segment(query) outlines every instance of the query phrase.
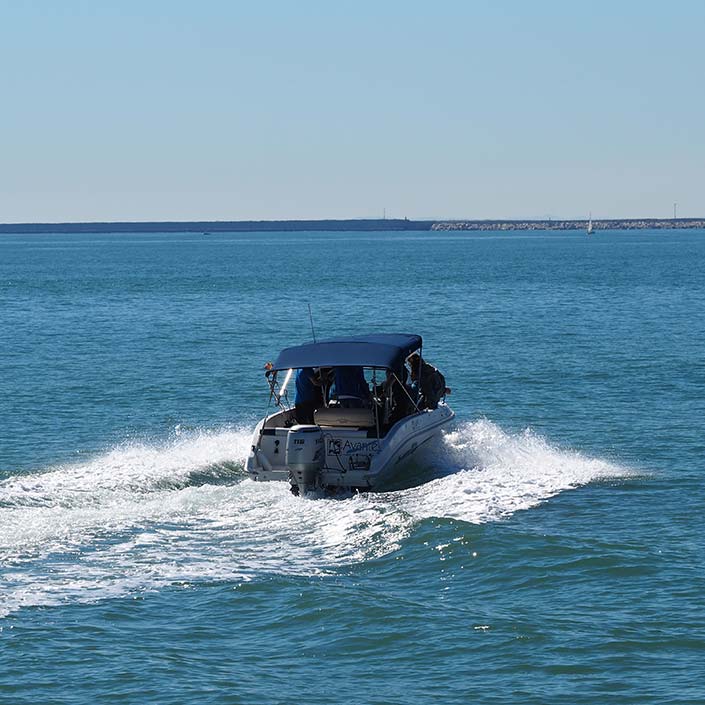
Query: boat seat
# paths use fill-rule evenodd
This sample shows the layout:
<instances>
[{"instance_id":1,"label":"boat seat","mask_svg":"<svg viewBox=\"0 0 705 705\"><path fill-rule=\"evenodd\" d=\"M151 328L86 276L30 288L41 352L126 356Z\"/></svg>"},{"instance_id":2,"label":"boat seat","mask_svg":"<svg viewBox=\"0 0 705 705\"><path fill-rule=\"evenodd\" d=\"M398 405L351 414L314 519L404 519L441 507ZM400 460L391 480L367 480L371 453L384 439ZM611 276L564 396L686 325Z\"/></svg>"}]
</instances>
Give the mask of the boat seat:
<instances>
[{"instance_id":1,"label":"boat seat","mask_svg":"<svg viewBox=\"0 0 705 705\"><path fill-rule=\"evenodd\" d=\"M359 428L367 428L375 426L374 414L372 409L364 408L345 408L337 406L335 407L321 408L314 410L314 424L321 426L348 427Z\"/></svg>"}]
</instances>

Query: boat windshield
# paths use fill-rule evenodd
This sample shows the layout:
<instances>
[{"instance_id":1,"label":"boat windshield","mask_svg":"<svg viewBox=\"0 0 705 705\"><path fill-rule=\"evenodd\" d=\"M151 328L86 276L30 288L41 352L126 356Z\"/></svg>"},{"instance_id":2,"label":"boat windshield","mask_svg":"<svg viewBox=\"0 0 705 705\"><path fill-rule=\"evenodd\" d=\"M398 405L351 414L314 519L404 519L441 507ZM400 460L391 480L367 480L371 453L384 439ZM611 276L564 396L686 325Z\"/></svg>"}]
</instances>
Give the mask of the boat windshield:
<instances>
[{"instance_id":1,"label":"boat windshield","mask_svg":"<svg viewBox=\"0 0 705 705\"><path fill-rule=\"evenodd\" d=\"M329 423L336 418L335 410L339 411L340 418L367 419L359 422L360 426L376 429L381 436L396 422L418 410L415 390L409 384L408 373L405 368L398 374L387 368L355 366L340 366L327 368L294 368L276 371L269 376L271 396L287 415L290 422L301 424L314 424L325 418ZM351 415L350 410L359 410Z\"/></svg>"}]
</instances>

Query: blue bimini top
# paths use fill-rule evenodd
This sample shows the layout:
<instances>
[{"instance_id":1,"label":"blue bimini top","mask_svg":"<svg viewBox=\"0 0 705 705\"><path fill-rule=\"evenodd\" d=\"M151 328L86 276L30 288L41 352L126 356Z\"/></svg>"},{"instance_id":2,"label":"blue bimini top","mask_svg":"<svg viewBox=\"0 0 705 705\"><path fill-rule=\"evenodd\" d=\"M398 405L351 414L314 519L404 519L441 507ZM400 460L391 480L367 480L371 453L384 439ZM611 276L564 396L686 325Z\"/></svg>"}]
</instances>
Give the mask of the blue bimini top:
<instances>
[{"instance_id":1,"label":"blue bimini top","mask_svg":"<svg viewBox=\"0 0 705 705\"><path fill-rule=\"evenodd\" d=\"M307 367L330 367L353 366L373 367L397 370L400 369L408 355L422 347L421 335L376 333L367 335L337 338L286 348L278 356L273 366L273 370L296 369Z\"/></svg>"}]
</instances>

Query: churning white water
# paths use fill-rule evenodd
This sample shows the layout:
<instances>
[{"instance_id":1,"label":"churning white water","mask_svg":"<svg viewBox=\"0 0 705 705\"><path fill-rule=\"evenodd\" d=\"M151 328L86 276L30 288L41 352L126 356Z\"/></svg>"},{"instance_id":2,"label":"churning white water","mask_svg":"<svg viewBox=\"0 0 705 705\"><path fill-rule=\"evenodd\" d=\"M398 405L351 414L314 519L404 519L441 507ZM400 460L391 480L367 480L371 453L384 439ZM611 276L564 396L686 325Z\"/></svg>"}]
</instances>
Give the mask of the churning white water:
<instances>
[{"instance_id":1,"label":"churning white water","mask_svg":"<svg viewBox=\"0 0 705 705\"><path fill-rule=\"evenodd\" d=\"M478 523L498 520L534 506L559 493L601 478L627 475L626 468L557 448L530 432L509 435L487 420L465 423L443 437L434 451L433 466L441 469L434 480L410 489L338 499L294 498L285 483L255 483L245 477L243 467L252 434L247 428L193 433L162 444L125 444L85 463L51 468L39 473L13 476L0 483L0 616L25 606L91 601L182 583L228 580L240 581L266 574L323 574L397 550L417 522L436 516Z\"/></svg>"}]
</instances>

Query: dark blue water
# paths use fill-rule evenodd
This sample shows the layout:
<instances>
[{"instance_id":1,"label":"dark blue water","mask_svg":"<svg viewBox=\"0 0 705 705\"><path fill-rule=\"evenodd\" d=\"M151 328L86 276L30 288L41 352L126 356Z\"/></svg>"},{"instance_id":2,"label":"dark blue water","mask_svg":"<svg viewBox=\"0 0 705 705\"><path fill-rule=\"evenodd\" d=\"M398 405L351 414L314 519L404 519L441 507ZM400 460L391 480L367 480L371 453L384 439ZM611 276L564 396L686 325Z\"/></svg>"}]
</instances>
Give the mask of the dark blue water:
<instances>
[{"instance_id":1,"label":"dark blue water","mask_svg":"<svg viewBox=\"0 0 705 705\"><path fill-rule=\"evenodd\" d=\"M705 703L705 541L703 537L705 432L705 231L703 232L506 233L41 235L0 237L0 703L424 703ZM433 450L427 482L411 488L338 500L293 498L284 484L253 484L242 472L252 428L268 402L262 367L283 347L310 339L307 303L311 303L318 337L373 331L414 332L424 336L426 357L445 372L458 422Z\"/></svg>"}]
</instances>

